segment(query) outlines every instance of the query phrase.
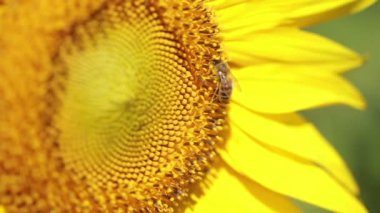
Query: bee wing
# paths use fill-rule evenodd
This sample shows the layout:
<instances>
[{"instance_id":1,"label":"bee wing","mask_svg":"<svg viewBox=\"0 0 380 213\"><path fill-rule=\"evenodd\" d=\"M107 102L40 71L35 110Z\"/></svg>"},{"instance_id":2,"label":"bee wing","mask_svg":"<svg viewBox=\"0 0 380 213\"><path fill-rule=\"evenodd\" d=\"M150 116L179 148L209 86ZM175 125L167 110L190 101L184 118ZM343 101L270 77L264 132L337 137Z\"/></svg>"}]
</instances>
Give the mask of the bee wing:
<instances>
[{"instance_id":1,"label":"bee wing","mask_svg":"<svg viewBox=\"0 0 380 213\"><path fill-rule=\"evenodd\" d=\"M237 89L240 91L238 92L242 92L242 90L239 84L237 79L232 73L231 71L230 74L229 72L231 79L232 77L232 85L233 89L237 87Z\"/></svg>"}]
</instances>

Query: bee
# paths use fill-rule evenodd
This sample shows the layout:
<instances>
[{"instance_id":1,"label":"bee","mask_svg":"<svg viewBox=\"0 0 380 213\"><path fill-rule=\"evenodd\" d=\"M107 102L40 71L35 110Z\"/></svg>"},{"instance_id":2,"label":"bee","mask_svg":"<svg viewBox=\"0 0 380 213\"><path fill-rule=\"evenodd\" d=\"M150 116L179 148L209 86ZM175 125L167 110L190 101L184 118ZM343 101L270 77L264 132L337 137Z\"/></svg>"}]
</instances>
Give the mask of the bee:
<instances>
[{"instance_id":1,"label":"bee","mask_svg":"<svg viewBox=\"0 0 380 213\"><path fill-rule=\"evenodd\" d=\"M220 60L216 60L214 61L213 61L216 72L216 74L218 81L218 86L216 90L216 96L218 97L215 99L222 103L228 103L230 99L232 93L233 85L233 79L228 64Z\"/></svg>"}]
</instances>

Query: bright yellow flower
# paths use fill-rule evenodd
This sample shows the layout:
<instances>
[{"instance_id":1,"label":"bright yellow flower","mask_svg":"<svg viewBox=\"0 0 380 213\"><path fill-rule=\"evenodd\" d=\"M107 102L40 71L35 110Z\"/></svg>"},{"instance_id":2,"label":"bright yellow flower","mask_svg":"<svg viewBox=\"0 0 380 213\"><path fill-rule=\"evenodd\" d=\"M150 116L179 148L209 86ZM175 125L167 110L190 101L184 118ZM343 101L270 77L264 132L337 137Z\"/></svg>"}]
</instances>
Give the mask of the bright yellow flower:
<instances>
[{"instance_id":1,"label":"bright yellow flower","mask_svg":"<svg viewBox=\"0 0 380 213\"><path fill-rule=\"evenodd\" d=\"M345 104L362 110L365 104L359 92L341 76L342 72L361 66L362 58L354 52L340 45L300 28L340 16L357 12L372 4L374 0L341 0L337 1L283 0L74 0L61 1L43 0L1 1L0 4L0 167L0 203L8 212L18 212L22 209L33 211L166 211L181 210L203 212L295 212L300 211L291 201L297 199L332 211L345 212L367 212L358 198L359 190L345 163L314 126L297 113L302 110L336 104Z\"/></svg>"}]
</instances>

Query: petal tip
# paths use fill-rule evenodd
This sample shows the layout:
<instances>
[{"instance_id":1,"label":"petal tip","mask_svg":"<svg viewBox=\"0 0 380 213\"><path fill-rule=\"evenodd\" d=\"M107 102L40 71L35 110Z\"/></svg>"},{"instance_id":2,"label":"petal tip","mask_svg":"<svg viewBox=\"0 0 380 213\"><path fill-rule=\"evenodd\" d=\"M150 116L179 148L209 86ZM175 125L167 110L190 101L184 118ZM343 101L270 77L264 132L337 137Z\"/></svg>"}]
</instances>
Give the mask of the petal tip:
<instances>
[{"instance_id":1,"label":"petal tip","mask_svg":"<svg viewBox=\"0 0 380 213\"><path fill-rule=\"evenodd\" d=\"M368 8L369 7L375 3L376 3L377 0L360 0L362 1L358 1L355 5L352 10L353 13L356 13Z\"/></svg>"}]
</instances>

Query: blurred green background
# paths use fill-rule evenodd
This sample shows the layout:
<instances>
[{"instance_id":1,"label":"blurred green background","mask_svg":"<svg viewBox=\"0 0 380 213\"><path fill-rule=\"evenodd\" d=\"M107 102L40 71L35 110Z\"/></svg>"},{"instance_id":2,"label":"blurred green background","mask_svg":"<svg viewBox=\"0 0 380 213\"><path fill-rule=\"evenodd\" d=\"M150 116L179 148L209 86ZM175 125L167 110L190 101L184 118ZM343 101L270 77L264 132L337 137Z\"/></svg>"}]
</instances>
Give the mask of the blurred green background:
<instances>
[{"instance_id":1,"label":"blurred green background","mask_svg":"<svg viewBox=\"0 0 380 213\"><path fill-rule=\"evenodd\" d=\"M341 18L315 26L311 27L307 29L335 40L347 46L368 57L368 62L361 68L355 71L345 74L361 91L368 103L368 108L364 111L359 111L343 106L332 107L310 111L303 113L311 120L312 120L321 131L334 145L349 165L361 189L361 197L370 212L380 212L380 3L378 3L361 13ZM306 212L323 212L308 206L304 208Z\"/></svg>"}]
</instances>

